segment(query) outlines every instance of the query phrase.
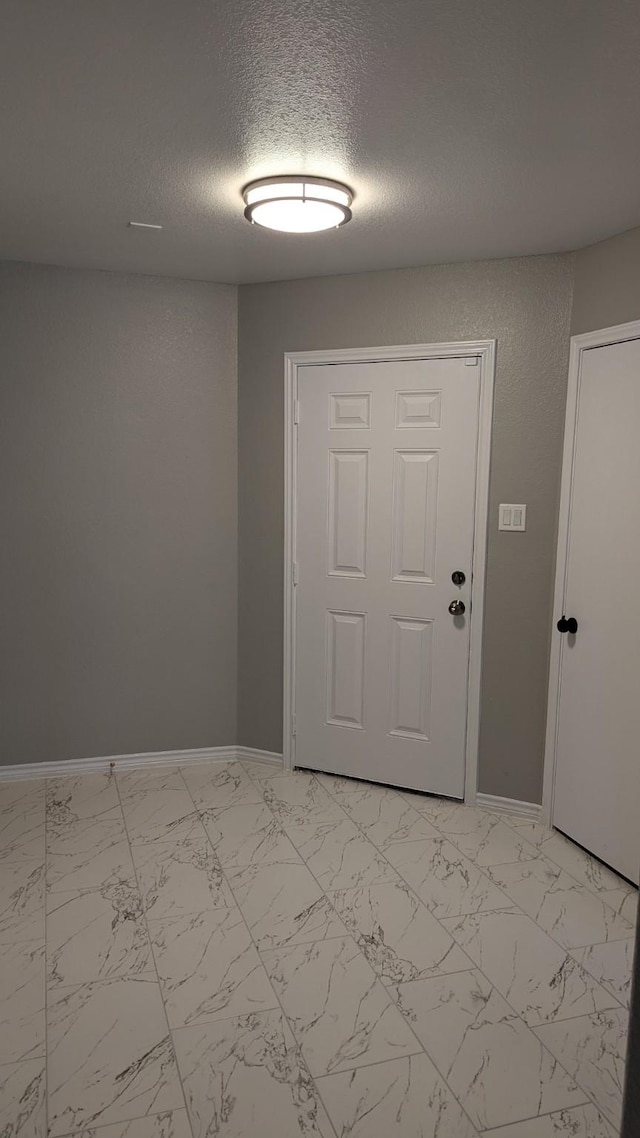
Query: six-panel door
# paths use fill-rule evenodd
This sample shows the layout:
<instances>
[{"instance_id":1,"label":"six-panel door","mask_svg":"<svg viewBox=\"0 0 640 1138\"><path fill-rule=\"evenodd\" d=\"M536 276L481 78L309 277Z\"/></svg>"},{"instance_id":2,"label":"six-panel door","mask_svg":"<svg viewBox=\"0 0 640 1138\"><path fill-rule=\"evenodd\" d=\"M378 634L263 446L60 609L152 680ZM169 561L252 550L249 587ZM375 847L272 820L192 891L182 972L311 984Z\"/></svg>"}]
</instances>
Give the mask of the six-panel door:
<instances>
[{"instance_id":1,"label":"six-panel door","mask_svg":"<svg viewBox=\"0 0 640 1138\"><path fill-rule=\"evenodd\" d=\"M295 696L297 727L296 765L454 796L463 797L469 646L469 604L472 560L480 368L476 358L306 366L298 369L299 420L297 468L296 562L298 567ZM451 616L448 604L459 599L467 606L463 617ZM463 587L452 584L452 573L460 569L467 577Z\"/></svg>"}]
</instances>

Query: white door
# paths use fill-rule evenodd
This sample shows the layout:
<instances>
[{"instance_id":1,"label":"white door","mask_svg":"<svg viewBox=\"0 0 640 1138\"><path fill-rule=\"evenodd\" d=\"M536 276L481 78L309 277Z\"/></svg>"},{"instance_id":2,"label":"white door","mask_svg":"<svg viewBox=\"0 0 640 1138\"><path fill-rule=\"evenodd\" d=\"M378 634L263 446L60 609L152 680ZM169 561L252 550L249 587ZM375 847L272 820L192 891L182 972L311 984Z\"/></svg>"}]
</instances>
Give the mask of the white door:
<instances>
[{"instance_id":1,"label":"white door","mask_svg":"<svg viewBox=\"0 0 640 1138\"><path fill-rule=\"evenodd\" d=\"M556 767L552 820L555 826L637 884L640 863L640 587L640 339L583 350L580 367L563 614L578 621L577 632L553 633L561 637L560 688L557 724Z\"/></svg>"},{"instance_id":2,"label":"white door","mask_svg":"<svg viewBox=\"0 0 640 1138\"><path fill-rule=\"evenodd\" d=\"M297 486L296 753L296 765L457 797L464 795L469 643L469 606L474 526L475 479L480 388L478 358L474 357L312 366L298 368L299 417ZM453 601L467 610L457 617L448 609ZM464 573L464 585L453 584L452 573Z\"/></svg>"}]
</instances>

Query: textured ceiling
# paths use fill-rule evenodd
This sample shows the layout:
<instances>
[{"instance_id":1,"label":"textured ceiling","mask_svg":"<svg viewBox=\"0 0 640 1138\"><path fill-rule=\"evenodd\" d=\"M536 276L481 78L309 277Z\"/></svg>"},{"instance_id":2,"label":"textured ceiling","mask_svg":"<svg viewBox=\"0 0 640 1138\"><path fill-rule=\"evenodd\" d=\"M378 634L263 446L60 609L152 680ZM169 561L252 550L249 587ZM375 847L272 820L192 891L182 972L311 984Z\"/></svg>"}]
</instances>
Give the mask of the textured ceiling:
<instances>
[{"instance_id":1,"label":"textured ceiling","mask_svg":"<svg viewBox=\"0 0 640 1138\"><path fill-rule=\"evenodd\" d=\"M640 149L637 144L640 101L640 7L636 0L2 0L0 11L0 257L233 282L275 279L573 249L640 223ZM273 234L248 225L242 216L241 185L254 177L299 171L346 180L355 189L354 222L341 230L306 236ZM127 229L129 219L163 224L159 234Z\"/></svg>"}]
</instances>

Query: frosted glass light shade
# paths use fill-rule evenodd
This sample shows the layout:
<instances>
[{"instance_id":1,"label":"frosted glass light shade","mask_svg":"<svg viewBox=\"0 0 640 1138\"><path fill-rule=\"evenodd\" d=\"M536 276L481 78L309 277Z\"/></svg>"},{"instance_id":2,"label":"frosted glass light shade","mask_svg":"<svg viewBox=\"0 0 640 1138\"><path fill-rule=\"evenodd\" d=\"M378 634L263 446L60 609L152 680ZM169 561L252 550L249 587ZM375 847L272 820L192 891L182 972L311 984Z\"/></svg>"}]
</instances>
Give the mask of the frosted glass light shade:
<instances>
[{"instance_id":1,"label":"frosted glass light shade","mask_svg":"<svg viewBox=\"0 0 640 1138\"><path fill-rule=\"evenodd\" d=\"M248 184L243 191L246 218L253 223L270 229L294 233L309 233L339 227L349 221L352 216L350 207L353 199L352 191L343 184L329 180L299 176L285 176L277 178L264 179Z\"/></svg>"}]
</instances>

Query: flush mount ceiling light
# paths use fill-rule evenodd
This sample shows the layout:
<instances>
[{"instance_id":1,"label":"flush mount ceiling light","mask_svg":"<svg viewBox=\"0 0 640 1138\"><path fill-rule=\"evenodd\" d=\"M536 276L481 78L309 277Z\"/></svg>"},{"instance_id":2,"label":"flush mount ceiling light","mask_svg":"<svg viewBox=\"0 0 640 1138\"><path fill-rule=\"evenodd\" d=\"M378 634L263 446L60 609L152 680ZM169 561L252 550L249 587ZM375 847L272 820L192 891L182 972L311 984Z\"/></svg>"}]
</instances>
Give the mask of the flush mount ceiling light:
<instances>
[{"instance_id":1,"label":"flush mount ceiling light","mask_svg":"<svg viewBox=\"0 0 640 1138\"><path fill-rule=\"evenodd\" d=\"M300 175L265 178L250 183L244 188L245 216L252 223L274 230L295 233L309 233L339 227L347 223L351 218L352 191L345 185L331 180Z\"/></svg>"}]
</instances>

